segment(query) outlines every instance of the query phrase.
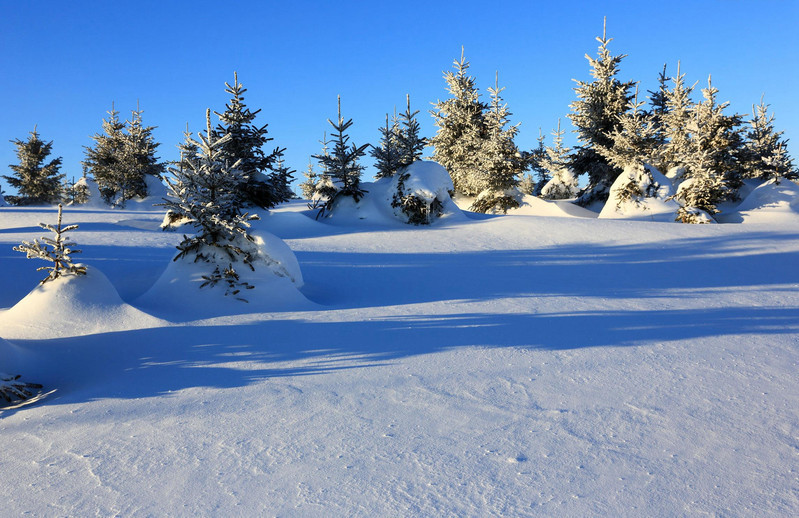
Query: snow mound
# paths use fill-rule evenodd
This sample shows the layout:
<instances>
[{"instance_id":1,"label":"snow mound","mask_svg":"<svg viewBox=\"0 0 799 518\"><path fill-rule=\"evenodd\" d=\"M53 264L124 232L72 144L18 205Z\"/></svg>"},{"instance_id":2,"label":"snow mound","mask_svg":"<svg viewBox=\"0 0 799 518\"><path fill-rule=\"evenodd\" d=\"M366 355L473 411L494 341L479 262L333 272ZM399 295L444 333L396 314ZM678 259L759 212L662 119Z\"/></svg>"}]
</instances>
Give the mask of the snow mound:
<instances>
[{"instance_id":1,"label":"snow mound","mask_svg":"<svg viewBox=\"0 0 799 518\"><path fill-rule=\"evenodd\" d=\"M390 178L383 178L372 183L361 182L361 189L367 193L356 203L352 197L342 197L336 200L332 211L325 217L319 220L341 226L360 225L367 223L392 226L403 225L409 221L401 210L391 206L397 191L398 174ZM450 197L448 190L452 185L449 175L443 167L433 161L417 161L410 165L405 171L409 176L405 183L404 191L416 193L420 198L430 200L443 198L440 216L436 220L463 220L467 218Z\"/></svg>"},{"instance_id":2,"label":"snow mound","mask_svg":"<svg viewBox=\"0 0 799 518\"><path fill-rule=\"evenodd\" d=\"M22 355L20 348L10 343L1 337L0 338L0 373L7 373L18 372L20 368L20 358Z\"/></svg>"},{"instance_id":3,"label":"snow mound","mask_svg":"<svg viewBox=\"0 0 799 518\"><path fill-rule=\"evenodd\" d=\"M548 199L567 199L575 197L579 190L578 179L574 172L568 168L561 168L554 173L552 177L542 188L540 193L541 197Z\"/></svg>"},{"instance_id":4,"label":"snow mound","mask_svg":"<svg viewBox=\"0 0 799 518\"><path fill-rule=\"evenodd\" d=\"M66 275L38 286L14 306L0 313L0 328L5 336L14 339L42 339L103 333L133 329L160 327L163 322L123 302L117 291L105 275L95 268L88 266L86 275Z\"/></svg>"},{"instance_id":5,"label":"snow mound","mask_svg":"<svg viewBox=\"0 0 799 518\"><path fill-rule=\"evenodd\" d=\"M168 319L182 320L188 318L196 319L235 314L306 309L312 305L299 290L304 284L297 258L286 243L276 236L259 230L251 234L255 239L254 244L259 250L258 257L252 262L254 271L241 262L232 264L240 277L239 281L252 285L252 289L242 288L238 294L224 295L227 288L222 281L215 286L200 286L207 281L202 277L212 273L214 267L213 263L197 262L183 258L169 263L166 269L151 288L135 301L137 305Z\"/></svg>"},{"instance_id":6,"label":"snow mound","mask_svg":"<svg viewBox=\"0 0 799 518\"><path fill-rule=\"evenodd\" d=\"M396 218L405 223L418 224L430 224L440 217L461 210L453 203L450 193L455 190L450 176L444 167L433 161L416 161L393 176L384 198Z\"/></svg>"},{"instance_id":7,"label":"snow mound","mask_svg":"<svg viewBox=\"0 0 799 518\"><path fill-rule=\"evenodd\" d=\"M72 188L82 190L87 197L86 203L78 204L84 207L100 207L104 208L107 206L103 199L96 181L93 179L84 176L77 181Z\"/></svg>"},{"instance_id":8,"label":"snow mound","mask_svg":"<svg viewBox=\"0 0 799 518\"><path fill-rule=\"evenodd\" d=\"M520 206L516 209L509 210L508 214L553 217L584 218L596 218L598 213L576 205L570 200L548 200L532 195L524 195L520 201Z\"/></svg>"},{"instance_id":9,"label":"snow mound","mask_svg":"<svg viewBox=\"0 0 799 518\"><path fill-rule=\"evenodd\" d=\"M730 223L740 222L745 223L777 223L783 221L797 221L799 217L799 185L789 180L781 179L778 184L772 179L755 187L737 207L735 212L721 213L715 217L721 222Z\"/></svg>"},{"instance_id":10,"label":"snow mound","mask_svg":"<svg viewBox=\"0 0 799 518\"><path fill-rule=\"evenodd\" d=\"M673 193L673 182L650 164L629 164L612 184L609 197L598 217L605 219L624 219L672 222L676 220L680 205L672 199L668 199Z\"/></svg>"},{"instance_id":11,"label":"snow mound","mask_svg":"<svg viewBox=\"0 0 799 518\"><path fill-rule=\"evenodd\" d=\"M134 198L126 201L125 208L129 210L159 210L159 204L163 203L168 194L168 190L166 186L159 177L148 174L144 177L148 195L144 198Z\"/></svg>"}]
</instances>

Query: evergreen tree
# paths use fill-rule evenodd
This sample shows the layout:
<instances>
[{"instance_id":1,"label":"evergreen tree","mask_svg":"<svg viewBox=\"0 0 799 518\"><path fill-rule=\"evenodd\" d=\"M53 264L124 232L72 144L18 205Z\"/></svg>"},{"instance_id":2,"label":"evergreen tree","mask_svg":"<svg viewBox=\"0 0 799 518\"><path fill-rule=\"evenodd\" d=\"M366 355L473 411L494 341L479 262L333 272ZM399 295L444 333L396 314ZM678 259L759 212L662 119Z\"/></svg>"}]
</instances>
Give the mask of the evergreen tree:
<instances>
[{"instance_id":1,"label":"evergreen tree","mask_svg":"<svg viewBox=\"0 0 799 518\"><path fill-rule=\"evenodd\" d=\"M155 128L154 126L144 126L142 118L143 111L137 105L137 109L132 111L132 117L127 123L127 130L124 136L124 146L122 150L122 158L116 181L116 187L118 198L117 204L124 207L126 200L136 197L144 197L148 195L146 179L148 175L160 179L165 171L165 167L159 160L155 153L160 144L155 141L152 132Z\"/></svg>"},{"instance_id":2,"label":"evergreen tree","mask_svg":"<svg viewBox=\"0 0 799 518\"><path fill-rule=\"evenodd\" d=\"M487 134L483 144L481 170L484 174L487 187L478 197L470 209L476 212L501 211L506 214L507 209L519 207L518 197L520 193L517 188L524 165L521 155L514 141L520 124L509 125L510 113L501 96L503 89L498 86L498 73L497 73L494 87L488 89L491 99L489 107L484 119L487 130Z\"/></svg>"},{"instance_id":3,"label":"evergreen tree","mask_svg":"<svg viewBox=\"0 0 799 518\"><path fill-rule=\"evenodd\" d=\"M275 159L275 163L273 167L273 171L270 176L270 182L273 188L275 194L275 198L280 202L288 201L296 197L291 187L291 182L296 171L285 165L283 151L285 150L276 150Z\"/></svg>"},{"instance_id":4,"label":"evergreen tree","mask_svg":"<svg viewBox=\"0 0 799 518\"><path fill-rule=\"evenodd\" d=\"M704 100L694 107L688 129L691 135L690 144L690 154L687 161L687 179L680 187L676 196L684 204L677 217L684 222L697 222L692 208L700 209L711 216L718 212L717 204L725 200L734 199L741 184L742 173L739 158L743 148L743 141L741 135L741 115L727 115L723 113L729 103L717 103L716 98L718 91L708 78L708 87L702 90Z\"/></svg>"},{"instance_id":5,"label":"evergreen tree","mask_svg":"<svg viewBox=\"0 0 799 518\"><path fill-rule=\"evenodd\" d=\"M566 131L561 128L561 120L558 119L557 129L552 132L554 138L553 142L554 146L546 146L541 161L541 167L551 175L560 170L569 167L569 159L570 149L563 144L563 137Z\"/></svg>"},{"instance_id":6,"label":"evergreen tree","mask_svg":"<svg viewBox=\"0 0 799 518\"><path fill-rule=\"evenodd\" d=\"M18 139L11 141L17 147L16 154L20 164L8 166L14 172L14 176L3 176L11 186L18 190L18 196L14 197L8 196L9 200L17 205L44 204L50 204L60 202L61 190L60 183L64 176L59 172L62 161L61 157L55 158L47 162L47 158L51 153L53 142L45 142L40 139L35 126L26 142Z\"/></svg>"},{"instance_id":7,"label":"evergreen tree","mask_svg":"<svg viewBox=\"0 0 799 518\"><path fill-rule=\"evenodd\" d=\"M648 91L650 102L650 110L649 112L651 123L654 133L653 137L658 148L662 148L666 141L665 130L665 117L669 110L668 103L668 78L666 74L667 67L665 63L662 71L658 76L658 89L655 91ZM663 164L653 164L659 167Z\"/></svg>"},{"instance_id":8,"label":"evergreen tree","mask_svg":"<svg viewBox=\"0 0 799 518\"><path fill-rule=\"evenodd\" d=\"M381 135L379 147L372 146L370 155L375 158L375 165L378 171L374 178L379 179L393 176L401 166L400 135L400 127L396 112L389 125L389 115L386 113L386 118L385 127L378 128Z\"/></svg>"},{"instance_id":9,"label":"evergreen tree","mask_svg":"<svg viewBox=\"0 0 799 518\"><path fill-rule=\"evenodd\" d=\"M420 126L416 116L419 112L418 110L412 112L410 106L410 99L409 94L406 94L406 111L399 114L399 130L397 133L397 145L400 167L406 167L416 161L421 159L424 148L427 144L427 139L419 136Z\"/></svg>"},{"instance_id":10,"label":"evergreen tree","mask_svg":"<svg viewBox=\"0 0 799 518\"><path fill-rule=\"evenodd\" d=\"M663 133L665 140L660 153L662 169L666 172L675 167L685 167L688 163L691 152L689 125L693 115L694 105L690 97L695 85L688 87L685 83L685 75L681 74L679 61L676 75L673 79L674 85L672 89L666 91L666 110L662 117Z\"/></svg>"},{"instance_id":11,"label":"evergreen tree","mask_svg":"<svg viewBox=\"0 0 799 518\"><path fill-rule=\"evenodd\" d=\"M82 251L71 248L76 244L64 236L65 233L78 228L78 225L62 226L62 205L58 204L58 220L55 226L48 224L40 223L40 227L53 233L55 238L42 237L42 243L35 239L31 242L23 241L20 245L12 248L16 251L26 253L27 258L43 259L54 264L38 268L36 271L49 270L48 276L39 283L42 284L65 275L86 275L86 267L72 262L70 255L79 253Z\"/></svg>"},{"instance_id":12,"label":"evergreen tree","mask_svg":"<svg viewBox=\"0 0 799 518\"><path fill-rule=\"evenodd\" d=\"M360 187L360 178L364 167L357 160L364 155L369 144L358 146L349 143L350 138L347 134L347 130L354 124L351 118L345 122L341 114L340 96L338 96L338 114L336 123L328 119L329 124L333 127L332 139L333 147L332 155L327 153L314 156L322 166L324 172L332 181L335 191L323 206L319 214L331 213L337 200L344 196L352 197L357 203L365 193Z\"/></svg>"},{"instance_id":13,"label":"evergreen tree","mask_svg":"<svg viewBox=\"0 0 799 518\"><path fill-rule=\"evenodd\" d=\"M571 150L562 143L565 130L561 128L561 120L558 119L557 129L552 132L554 145L545 147L544 155L541 160L541 167L548 172L549 180L539 187L539 195L546 199L567 199L574 198L578 191L578 179L571 169L569 155Z\"/></svg>"},{"instance_id":14,"label":"evergreen tree","mask_svg":"<svg viewBox=\"0 0 799 518\"><path fill-rule=\"evenodd\" d=\"M787 151L787 140L782 138L783 132L774 130L774 116L768 112L768 105L761 100L760 104L752 107L752 114L745 140L744 167L744 175L748 178L756 178L764 180L773 179L778 182L780 177L790 177L795 175L795 169L792 160Z\"/></svg>"},{"instance_id":15,"label":"evergreen tree","mask_svg":"<svg viewBox=\"0 0 799 518\"><path fill-rule=\"evenodd\" d=\"M118 193L120 184L128 183L123 179L127 173L123 156L126 145L126 138L124 134L125 123L120 120L112 102L112 107L108 114L108 118L103 120L102 126L103 134L98 133L91 137L95 142L94 147L85 147L86 155L83 165L94 178L105 201L110 204Z\"/></svg>"},{"instance_id":16,"label":"evergreen tree","mask_svg":"<svg viewBox=\"0 0 799 518\"><path fill-rule=\"evenodd\" d=\"M487 132L484 116L487 106L480 101L474 78L467 75L469 62L465 60L462 49L461 59L454 61L455 72L446 72L444 76L451 98L444 101L437 101L431 113L437 128L437 134L429 140L434 149L433 159L446 168L452 179L456 191L471 196L477 195L487 187L482 178L475 179L475 175L480 173L482 159L481 155Z\"/></svg>"},{"instance_id":17,"label":"evergreen tree","mask_svg":"<svg viewBox=\"0 0 799 518\"><path fill-rule=\"evenodd\" d=\"M252 263L258 252L248 231L250 221L259 217L242 211L235 202L248 178L240 168L238 162L231 164L226 161L224 147L231 138L228 134L221 137L213 131L210 120L210 110L206 110L206 134L198 134L198 140L193 140L189 144L197 147L198 153L195 160L188 162L189 170L178 167L170 167L171 178L167 178L169 193L172 199L164 203L170 212L177 215L177 219L188 222L195 227L197 234L185 237L177 247L179 252L173 260L186 259L208 263L215 268L209 275L203 277L206 281L202 286L226 285L226 295L237 295L242 288L251 289L251 285L240 281L236 268L239 262L254 270Z\"/></svg>"},{"instance_id":18,"label":"evergreen tree","mask_svg":"<svg viewBox=\"0 0 799 518\"><path fill-rule=\"evenodd\" d=\"M621 170L613 166L598 151L599 147L608 148L612 146L612 134L621 127L620 116L625 112L632 96L630 91L635 82L620 82L616 77L619 70L619 64L626 55L612 56L608 48L611 39L607 38L605 25L602 38L597 38L600 44L597 58L593 58L586 54L594 81L590 83L576 81L578 85L575 89L578 100L571 104L572 113L568 115L576 129L581 145L576 148L572 161L572 168L579 174L587 173L589 182L577 202L584 206L596 200L606 201L610 187Z\"/></svg>"},{"instance_id":19,"label":"evergreen tree","mask_svg":"<svg viewBox=\"0 0 799 518\"><path fill-rule=\"evenodd\" d=\"M659 163L656 130L651 115L640 108L644 105L644 101L638 101L638 88L630 103L628 111L620 116L620 127L615 129L612 134L612 145L608 147L597 145L597 150L614 167L622 169L631 164L642 164L646 163L651 165Z\"/></svg>"},{"instance_id":20,"label":"evergreen tree","mask_svg":"<svg viewBox=\"0 0 799 518\"><path fill-rule=\"evenodd\" d=\"M270 208L283 201L281 194L283 186L273 184L281 178L272 169L273 164L284 150L278 148L268 155L264 153L263 146L272 139L267 137L267 125L257 126L254 121L260 109L253 112L244 104L244 94L247 90L238 80L236 71L234 73L234 84L225 83L226 91L231 97L224 113L215 112L221 121L216 130L218 136L231 135L223 147L223 159L231 164L238 161L242 173L247 179L234 201L237 206L253 205L263 208Z\"/></svg>"},{"instance_id":21,"label":"evergreen tree","mask_svg":"<svg viewBox=\"0 0 799 518\"><path fill-rule=\"evenodd\" d=\"M182 143L177 146L180 154L180 159L176 164L179 169L184 172L192 170L191 164L196 160L199 153L199 149L191 137L192 136L187 123L186 125L186 129L183 133L184 139Z\"/></svg>"},{"instance_id":22,"label":"evergreen tree","mask_svg":"<svg viewBox=\"0 0 799 518\"><path fill-rule=\"evenodd\" d=\"M304 173L305 181L299 184L303 198L307 200L311 200L315 192L318 176L313 168L313 164L311 160L309 160L308 167L307 171Z\"/></svg>"}]
</instances>

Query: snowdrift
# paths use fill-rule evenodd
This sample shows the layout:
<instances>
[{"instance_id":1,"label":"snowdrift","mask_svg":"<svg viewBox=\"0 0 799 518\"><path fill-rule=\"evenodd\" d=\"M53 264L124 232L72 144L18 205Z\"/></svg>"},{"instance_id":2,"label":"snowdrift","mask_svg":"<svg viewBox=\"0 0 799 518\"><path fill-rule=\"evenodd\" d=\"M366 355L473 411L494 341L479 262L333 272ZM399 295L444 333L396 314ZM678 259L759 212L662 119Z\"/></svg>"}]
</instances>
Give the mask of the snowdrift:
<instances>
[{"instance_id":1,"label":"snowdrift","mask_svg":"<svg viewBox=\"0 0 799 518\"><path fill-rule=\"evenodd\" d=\"M279 238L267 232L258 231L251 233L259 250L259 257L253 262L254 272L242 263L233 263L241 281L253 285L254 289L243 289L236 295L225 295L226 287L222 285L200 287L206 280L202 277L209 275L214 268L213 264L183 258L169 263L166 269L151 288L135 301L136 305L168 319L205 318L235 314L306 309L313 306L299 290L304 284L298 261L289 247Z\"/></svg>"},{"instance_id":2,"label":"snowdrift","mask_svg":"<svg viewBox=\"0 0 799 518\"><path fill-rule=\"evenodd\" d=\"M521 200L520 205L517 209L510 209L507 214L520 215L525 215L555 217L582 218L597 218L597 213L588 209L579 206L575 204L570 200L548 200L532 195L524 195Z\"/></svg>"},{"instance_id":3,"label":"snowdrift","mask_svg":"<svg viewBox=\"0 0 799 518\"><path fill-rule=\"evenodd\" d=\"M125 303L105 275L95 268L88 266L86 275L71 275L63 276L38 286L11 308L0 313L0 326L4 336L13 339L41 339L84 335L133 329L160 327L163 322Z\"/></svg>"},{"instance_id":4,"label":"snowdrift","mask_svg":"<svg viewBox=\"0 0 799 518\"><path fill-rule=\"evenodd\" d=\"M627 166L614 182L611 187L609 197L598 217L604 219L624 219L675 222L680 205L676 201L668 199L673 193L672 181L654 167L648 164L632 164Z\"/></svg>"},{"instance_id":5,"label":"snowdrift","mask_svg":"<svg viewBox=\"0 0 799 518\"><path fill-rule=\"evenodd\" d=\"M789 180L781 179L778 185L774 180L770 180L755 187L734 210L727 213L723 211L715 216L718 221L724 223L765 223L774 224L786 221L799 221L799 185Z\"/></svg>"}]
</instances>

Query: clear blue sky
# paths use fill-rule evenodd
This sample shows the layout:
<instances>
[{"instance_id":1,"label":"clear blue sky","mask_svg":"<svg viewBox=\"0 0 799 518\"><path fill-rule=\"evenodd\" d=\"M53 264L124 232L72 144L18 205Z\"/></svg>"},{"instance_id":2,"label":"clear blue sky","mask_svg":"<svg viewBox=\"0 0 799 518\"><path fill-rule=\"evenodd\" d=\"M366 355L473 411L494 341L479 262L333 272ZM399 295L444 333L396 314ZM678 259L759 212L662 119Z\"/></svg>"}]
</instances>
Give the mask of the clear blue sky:
<instances>
[{"instance_id":1,"label":"clear blue sky","mask_svg":"<svg viewBox=\"0 0 799 518\"><path fill-rule=\"evenodd\" d=\"M566 116L574 96L572 79L590 80L585 54L595 55L605 15L613 54L625 54L619 79L640 81L642 91L656 88L656 77L665 62L673 74L679 59L689 81L705 86L708 73L733 111L748 113L763 93L776 116L776 124L791 140L788 151L799 158L799 102L799 2L762 0L631 2L559 1L452 2L208 1L177 2L140 0L136 2L40 1L18 2L0 0L0 174L12 174L6 165L17 163L11 139L25 139L36 123L42 138L54 141L53 155L64 157L63 173L79 178L84 151L113 101L125 118L140 100L146 124L155 125L161 159L173 159L187 122L194 133L204 127L205 108L222 111L227 100L223 82L232 81L234 69L247 90L246 101L251 109L262 108L256 122L267 123L274 143L286 148L287 163L301 175L336 110L336 95L341 94L344 118L353 118L352 139L356 144L377 143L386 112L403 107L408 92L414 109L419 109L424 136L434 135L429 103L447 97L442 75L464 47L481 91L492 85L496 69L514 121L522 123L517 143L523 149L534 148L539 127L549 134L559 117L570 131Z\"/></svg>"}]
</instances>

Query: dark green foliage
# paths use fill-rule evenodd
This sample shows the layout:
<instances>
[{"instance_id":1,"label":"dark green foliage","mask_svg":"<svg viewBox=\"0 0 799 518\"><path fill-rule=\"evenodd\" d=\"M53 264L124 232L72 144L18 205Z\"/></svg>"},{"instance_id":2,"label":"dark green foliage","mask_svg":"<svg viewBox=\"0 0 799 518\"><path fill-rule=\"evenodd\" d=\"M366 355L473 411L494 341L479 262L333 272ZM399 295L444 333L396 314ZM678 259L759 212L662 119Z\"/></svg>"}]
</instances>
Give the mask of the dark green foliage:
<instances>
[{"instance_id":1,"label":"dark green foliage","mask_svg":"<svg viewBox=\"0 0 799 518\"><path fill-rule=\"evenodd\" d=\"M61 193L61 181L65 176L59 173L62 161L60 157L47 161L47 157L50 155L53 143L41 141L35 127L27 141L23 141L18 139L11 141L17 148L16 153L20 164L8 166L14 172L14 176L3 176L11 186L18 190L18 196L8 196L7 200L17 205L46 204L52 204L60 201Z\"/></svg>"}]
</instances>

